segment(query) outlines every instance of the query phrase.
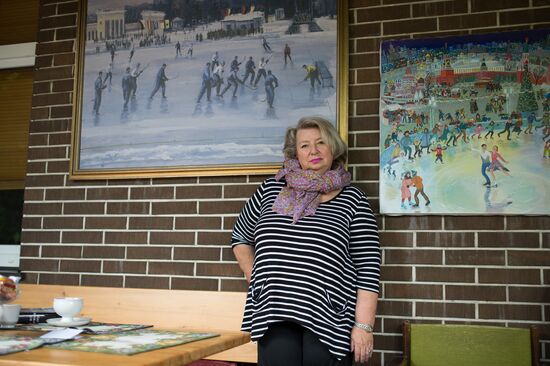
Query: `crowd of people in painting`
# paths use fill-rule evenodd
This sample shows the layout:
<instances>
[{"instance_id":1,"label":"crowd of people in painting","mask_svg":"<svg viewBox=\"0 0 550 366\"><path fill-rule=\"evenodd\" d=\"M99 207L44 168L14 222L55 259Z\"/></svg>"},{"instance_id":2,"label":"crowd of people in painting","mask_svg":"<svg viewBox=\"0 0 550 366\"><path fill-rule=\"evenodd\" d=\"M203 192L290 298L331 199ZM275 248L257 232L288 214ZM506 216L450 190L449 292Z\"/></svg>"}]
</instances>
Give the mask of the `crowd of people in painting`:
<instances>
[{"instance_id":1,"label":"crowd of people in painting","mask_svg":"<svg viewBox=\"0 0 550 366\"><path fill-rule=\"evenodd\" d=\"M446 164L446 155L452 149L465 145L471 150L479 154L481 166L480 171L486 188L497 187L498 174L510 175L509 163L499 150L499 145L518 139L522 135L533 135L533 141L541 146L543 159L550 158L550 98L539 92L536 97L543 107L540 116L535 112L520 113L515 111L509 114L504 113L505 97L497 94L488 97L485 110L493 115L497 114L498 118L492 118L479 112L477 98L470 98L470 113L465 112L463 108L455 110L454 113L438 110L436 123L430 123L431 116L427 113L403 108L392 111L386 110L383 115L388 121L391 131L384 137L381 165L385 174L401 181L401 206L404 210L409 207L418 207L420 203L419 196L423 196L426 207L430 204L430 199L425 191L422 177L414 169L406 169L399 174L394 166L401 161L413 162L422 159L431 159L434 165Z\"/></svg>"}]
</instances>

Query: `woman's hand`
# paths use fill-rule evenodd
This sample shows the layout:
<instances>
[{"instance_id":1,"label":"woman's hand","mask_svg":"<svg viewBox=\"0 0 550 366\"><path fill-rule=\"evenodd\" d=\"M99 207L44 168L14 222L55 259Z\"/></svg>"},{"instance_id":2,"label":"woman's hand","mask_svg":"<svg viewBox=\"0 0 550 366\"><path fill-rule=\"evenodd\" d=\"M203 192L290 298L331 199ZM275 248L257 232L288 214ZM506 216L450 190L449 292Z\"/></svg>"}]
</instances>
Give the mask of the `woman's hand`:
<instances>
[{"instance_id":1,"label":"woman's hand","mask_svg":"<svg viewBox=\"0 0 550 366\"><path fill-rule=\"evenodd\" d=\"M373 333L368 332L364 330L353 326L351 334L351 351L354 352L354 357L355 363L364 363L368 361L372 355L373 347Z\"/></svg>"}]
</instances>

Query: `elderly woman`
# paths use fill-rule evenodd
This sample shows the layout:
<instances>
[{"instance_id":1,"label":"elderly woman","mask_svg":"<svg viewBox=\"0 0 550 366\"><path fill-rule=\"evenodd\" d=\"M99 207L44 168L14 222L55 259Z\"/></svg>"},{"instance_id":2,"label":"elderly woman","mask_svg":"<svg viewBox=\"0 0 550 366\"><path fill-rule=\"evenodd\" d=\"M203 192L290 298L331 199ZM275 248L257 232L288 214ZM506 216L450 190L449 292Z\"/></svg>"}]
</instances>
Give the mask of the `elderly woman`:
<instances>
[{"instance_id":1,"label":"elderly woman","mask_svg":"<svg viewBox=\"0 0 550 366\"><path fill-rule=\"evenodd\" d=\"M370 358L373 348L373 331L379 287L380 254L377 224L365 194L357 188L350 186L350 174L343 168L348 149L332 125L321 117L301 118L296 127L287 129L284 148L285 163L275 177L265 180L246 204L235 225L232 237L233 250L249 284L242 329L251 332L251 338L258 342L258 366L329 365L351 365L353 361L364 362Z\"/></svg>"}]
</instances>

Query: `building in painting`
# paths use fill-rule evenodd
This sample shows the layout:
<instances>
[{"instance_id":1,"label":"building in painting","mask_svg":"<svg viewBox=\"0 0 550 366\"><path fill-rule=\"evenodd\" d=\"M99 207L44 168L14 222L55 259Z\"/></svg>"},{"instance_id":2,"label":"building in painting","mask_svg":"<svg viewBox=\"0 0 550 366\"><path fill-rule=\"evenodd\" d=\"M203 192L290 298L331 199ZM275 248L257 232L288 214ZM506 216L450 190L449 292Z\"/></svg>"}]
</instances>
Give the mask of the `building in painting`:
<instances>
[{"instance_id":1,"label":"building in painting","mask_svg":"<svg viewBox=\"0 0 550 366\"><path fill-rule=\"evenodd\" d=\"M107 40L121 38L125 37L125 21L124 17L125 13L125 10L100 10L97 12L96 35L95 40Z\"/></svg>"},{"instance_id":2,"label":"building in painting","mask_svg":"<svg viewBox=\"0 0 550 366\"><path fill-rule=\"evenodd\" d=\"M245 14L232 14L225 17L221 21L222 29L227 31L234 30L244 29L245 30L252 30L255 32L260 31L264 21L264 13L259 11L252 11Z\"/></svg>"},{"instance_id":3,"label":"building in painting","mask_svg":"<svg viewBox=\"0 0 550 366\"><path fill-rule=\"evenodd\" d=\"M145 10L141 12L141 20L144 32L149 35L160 35L164 33L165 25L165 12L160 11Z\"/></svg>"}]
</instances>

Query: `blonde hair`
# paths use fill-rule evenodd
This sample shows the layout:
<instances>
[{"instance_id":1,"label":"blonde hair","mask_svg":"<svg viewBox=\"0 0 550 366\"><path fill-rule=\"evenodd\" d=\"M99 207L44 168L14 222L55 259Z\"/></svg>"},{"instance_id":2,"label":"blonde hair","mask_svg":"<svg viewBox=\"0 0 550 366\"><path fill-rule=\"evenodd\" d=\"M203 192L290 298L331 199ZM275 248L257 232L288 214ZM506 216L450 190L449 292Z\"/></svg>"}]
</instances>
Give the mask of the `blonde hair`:
<instances>
[{"instance_id":1,"label":"blonde hair","mask_svg":"<svg viewBox=\"0 0 550 366\"><path fill-rule=\"evenodd\" d=\"M342 139L333 125L329 121L324 118L316 116L308 116L300 119L295 127L291 127L287 128L283 150L285 158L296 159L296 135L298 130L309 129L315 128L319 130L322 138L326 142L330 148L333 156L333 160L345 164L347 157L347 145Z\"/></svg>"}]
</instances>

